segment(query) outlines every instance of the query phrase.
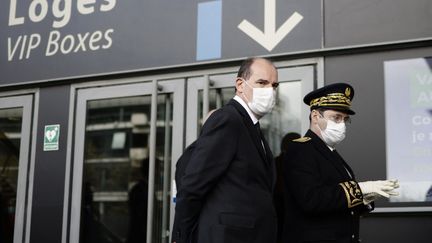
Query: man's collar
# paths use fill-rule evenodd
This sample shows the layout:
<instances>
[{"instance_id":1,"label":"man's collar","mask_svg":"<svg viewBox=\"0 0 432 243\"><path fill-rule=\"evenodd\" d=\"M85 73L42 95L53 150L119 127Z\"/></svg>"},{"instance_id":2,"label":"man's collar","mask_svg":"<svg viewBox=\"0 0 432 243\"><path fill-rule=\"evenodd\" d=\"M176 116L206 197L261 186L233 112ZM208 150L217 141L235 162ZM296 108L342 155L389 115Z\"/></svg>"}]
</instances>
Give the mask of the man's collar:
<instances>
[{"instance_id":1,"label":"man's collar","mask_svg":"<svg viewBox=\"0 0 432 243\"><path fill-rule=\"evenodd\" d=\"M242 105L242 107L246 110L252 121L254 125L258 122L258 120L252 112L248 106L243 100L242 98L237 95L233 98L235 100Z\"/></svg>"}]
</instances>

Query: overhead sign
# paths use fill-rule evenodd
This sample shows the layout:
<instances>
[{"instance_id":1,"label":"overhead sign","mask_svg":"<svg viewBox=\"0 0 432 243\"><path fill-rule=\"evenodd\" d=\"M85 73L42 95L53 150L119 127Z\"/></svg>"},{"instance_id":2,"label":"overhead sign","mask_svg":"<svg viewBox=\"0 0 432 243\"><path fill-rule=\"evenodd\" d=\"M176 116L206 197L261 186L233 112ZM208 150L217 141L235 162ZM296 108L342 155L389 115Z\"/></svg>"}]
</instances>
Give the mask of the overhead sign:
<instances>
[{"instance_id":1,"label":"overhead sign","mask_svg":"<svg viewBox=\"0 0 432 243\"><path fill-rule=\"evenodd\" d=\"M321 1L285 0L219 0L211 1L197 0L181 1L159 0L136 1L99 0L6 0L0 11L0 86L15 84L47 81L151 69L174 66L197 64L204 62L260 55L268 55L321 48L322 28Z\"/></svg>"},{"instance_id":2,"label":"overhead sign","mask_svg":"<svg viewBox=\"0 0 432 243\"><path fill-rule=\"evenodd\" d=\"M53 28L46 36L39 33L27 33L7 38L7 62L26 59L30 59L33 52L40 48L44 50L44 56L47 57L58 55L66 55L72 53L85 52L88 50L109 49L112 44L112 34L114 30L112 28L90 32L70 34L63 34L59 31L70 23L72 12L78 15L87 15L112 11L116 5L116 0L105 0L98 4L94 2L83 0L76 0L76 4L72 4L72 0L59 1L61 0L49 2L46 0L23 1L22 5L27 12L22 15L18 13L17 8L18 0L10 0L8 24L10 30L23 25L30 25L42 22L47 18L49 10L54 17L50 20L44 21Z\"/></svg>"},{"instance_id":3,"label":"overhead sign","mask_svg":"<svg viewBox=\"0 0 432 243\"><path fill-rule=\"evenodd\" d=\"M265 48L269 51L272 51L277 44L303 19L303 16L297 12L294 12L288 20L278 29L276 29L276 0L265 0L264 23L264 32L260 31L258 28L246 20L244 20L239 24L238 28L247 34Z\"/></svg>"}]
</instances>

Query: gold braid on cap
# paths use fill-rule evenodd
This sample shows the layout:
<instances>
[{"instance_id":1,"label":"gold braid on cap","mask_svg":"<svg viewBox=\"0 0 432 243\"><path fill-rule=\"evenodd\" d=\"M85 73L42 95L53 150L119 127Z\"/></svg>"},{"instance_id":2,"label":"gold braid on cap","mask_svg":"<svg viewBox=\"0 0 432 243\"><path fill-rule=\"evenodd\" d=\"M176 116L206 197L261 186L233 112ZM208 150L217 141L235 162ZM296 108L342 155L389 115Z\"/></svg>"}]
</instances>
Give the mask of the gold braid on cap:
<instances>
[{"instance_id":1,"label":"gold braid on cap","mask_svg":"<svg viewBox=\"0 0 432 243\"><path fill-rule=\"evenodd\" d=\"M345 94L341 93L331 93L321 97L311 100L310 105L311 107L318 106L318 107L323 106L340 106L349 108L351 105L351 101Z\"/></svg>"}]
</instances>

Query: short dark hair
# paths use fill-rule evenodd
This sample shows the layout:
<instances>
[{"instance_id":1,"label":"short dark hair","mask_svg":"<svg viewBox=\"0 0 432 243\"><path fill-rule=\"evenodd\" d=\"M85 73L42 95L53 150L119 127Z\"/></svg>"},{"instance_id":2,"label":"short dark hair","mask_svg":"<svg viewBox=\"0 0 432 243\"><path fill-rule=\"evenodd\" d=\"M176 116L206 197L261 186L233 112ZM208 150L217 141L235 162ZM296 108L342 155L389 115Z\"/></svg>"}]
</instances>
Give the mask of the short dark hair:
<instances>
[{"instance_id":1,"label":"short dark hair","mask_svg":"<svg viewBox=\"0 0 432 243\"><path fill-rule=\"evenodd\" d=\"M268 59L260 57L250 57L246 59L245 59L240 66L240 67L237 74L237 78L242 78L246 80L247 80L251 77L252 73L251 66L254 62L256 60L261 59L266 61L270 64L276 69L275 65ZM235 90L236 91L237 91L236 87Z\"/></svg>"},{"instance_id":2,"label":"short dark hair","mask_svg":"<svg viewBox=\"0 0 432 243\"><path fill-rule=\"evenodd\" d=\"M238 71L237 76L246 80L249 79L252 74L251 66L254 62L256 60L261 59L266 61L270 64L276 69L276 68L272 62L268 59L260 57L251 57L246 59L242 62L242 63Z\"/></svg>"},{"instance_id":3,"label":"short dark hair","mask_svg":"<svg viewBox=\"0 0 432 243\"><path fill-rule=\"evenodd\" d=\"M252 58L247 58L247 59L243 61L238 71L237 76L238 77L240 77L246 80L249 79L252 73L251 68L250 68L253 63L256 59L255 57L250 57Z\"/></svg>"}]
</instances>

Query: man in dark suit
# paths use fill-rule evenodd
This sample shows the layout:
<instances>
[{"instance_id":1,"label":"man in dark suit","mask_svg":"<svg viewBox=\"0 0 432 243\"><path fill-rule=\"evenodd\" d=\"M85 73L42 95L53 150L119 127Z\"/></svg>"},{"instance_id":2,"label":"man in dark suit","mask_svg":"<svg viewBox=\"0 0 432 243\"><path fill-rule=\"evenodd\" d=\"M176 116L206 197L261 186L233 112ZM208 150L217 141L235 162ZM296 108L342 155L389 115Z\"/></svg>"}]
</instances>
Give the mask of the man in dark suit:
<instances>
[{"instance_id":1,"label":"man in dark suit","mask_svg":"<svg viewBox=\"0 0 432 243\"><path fill-rule=\"evenodd\" d=\"M304 102L311 107L310 120L310 129L304 137L293 140L291 153L285 156L284 163L285 201L285 217L283 239L283 243L314 242L329 242L344 243L359 242L359 217L361 213L367 212L373 209L372 201L379 197L386 197L397 195L394 189L398 187L397 181L392 180L357 182L353 171L335 149L336 145L344 139L346 126L350 121L350 115L356 114L351 109L351 104L354 94L354 90L350 85L343 83L329 85L311 92L304 97Z\"/></svg>"},{"instance_id":2,"label":"man in dark suit","mask_svg":"<svg viewBox=\"0 0 432 243\"><path fill-rule=\"evenodd\" d=\"M262 58L251 58L244 61L241 66L236 81L236 96L226 105L212 114L203 127L181 181L181 186L178 190L176 209L176 216L179 220L178 230L174 234L173 242L182 243L189 242L208 243L227 243L246 242L250 243L275 242L276 236L276 219L272 196L275 180L275 169L272 153L260 130L258 120L273 108L275 101L275 90L277 86L277 70L271 62Z\"/></svg>"}]
</instances>

